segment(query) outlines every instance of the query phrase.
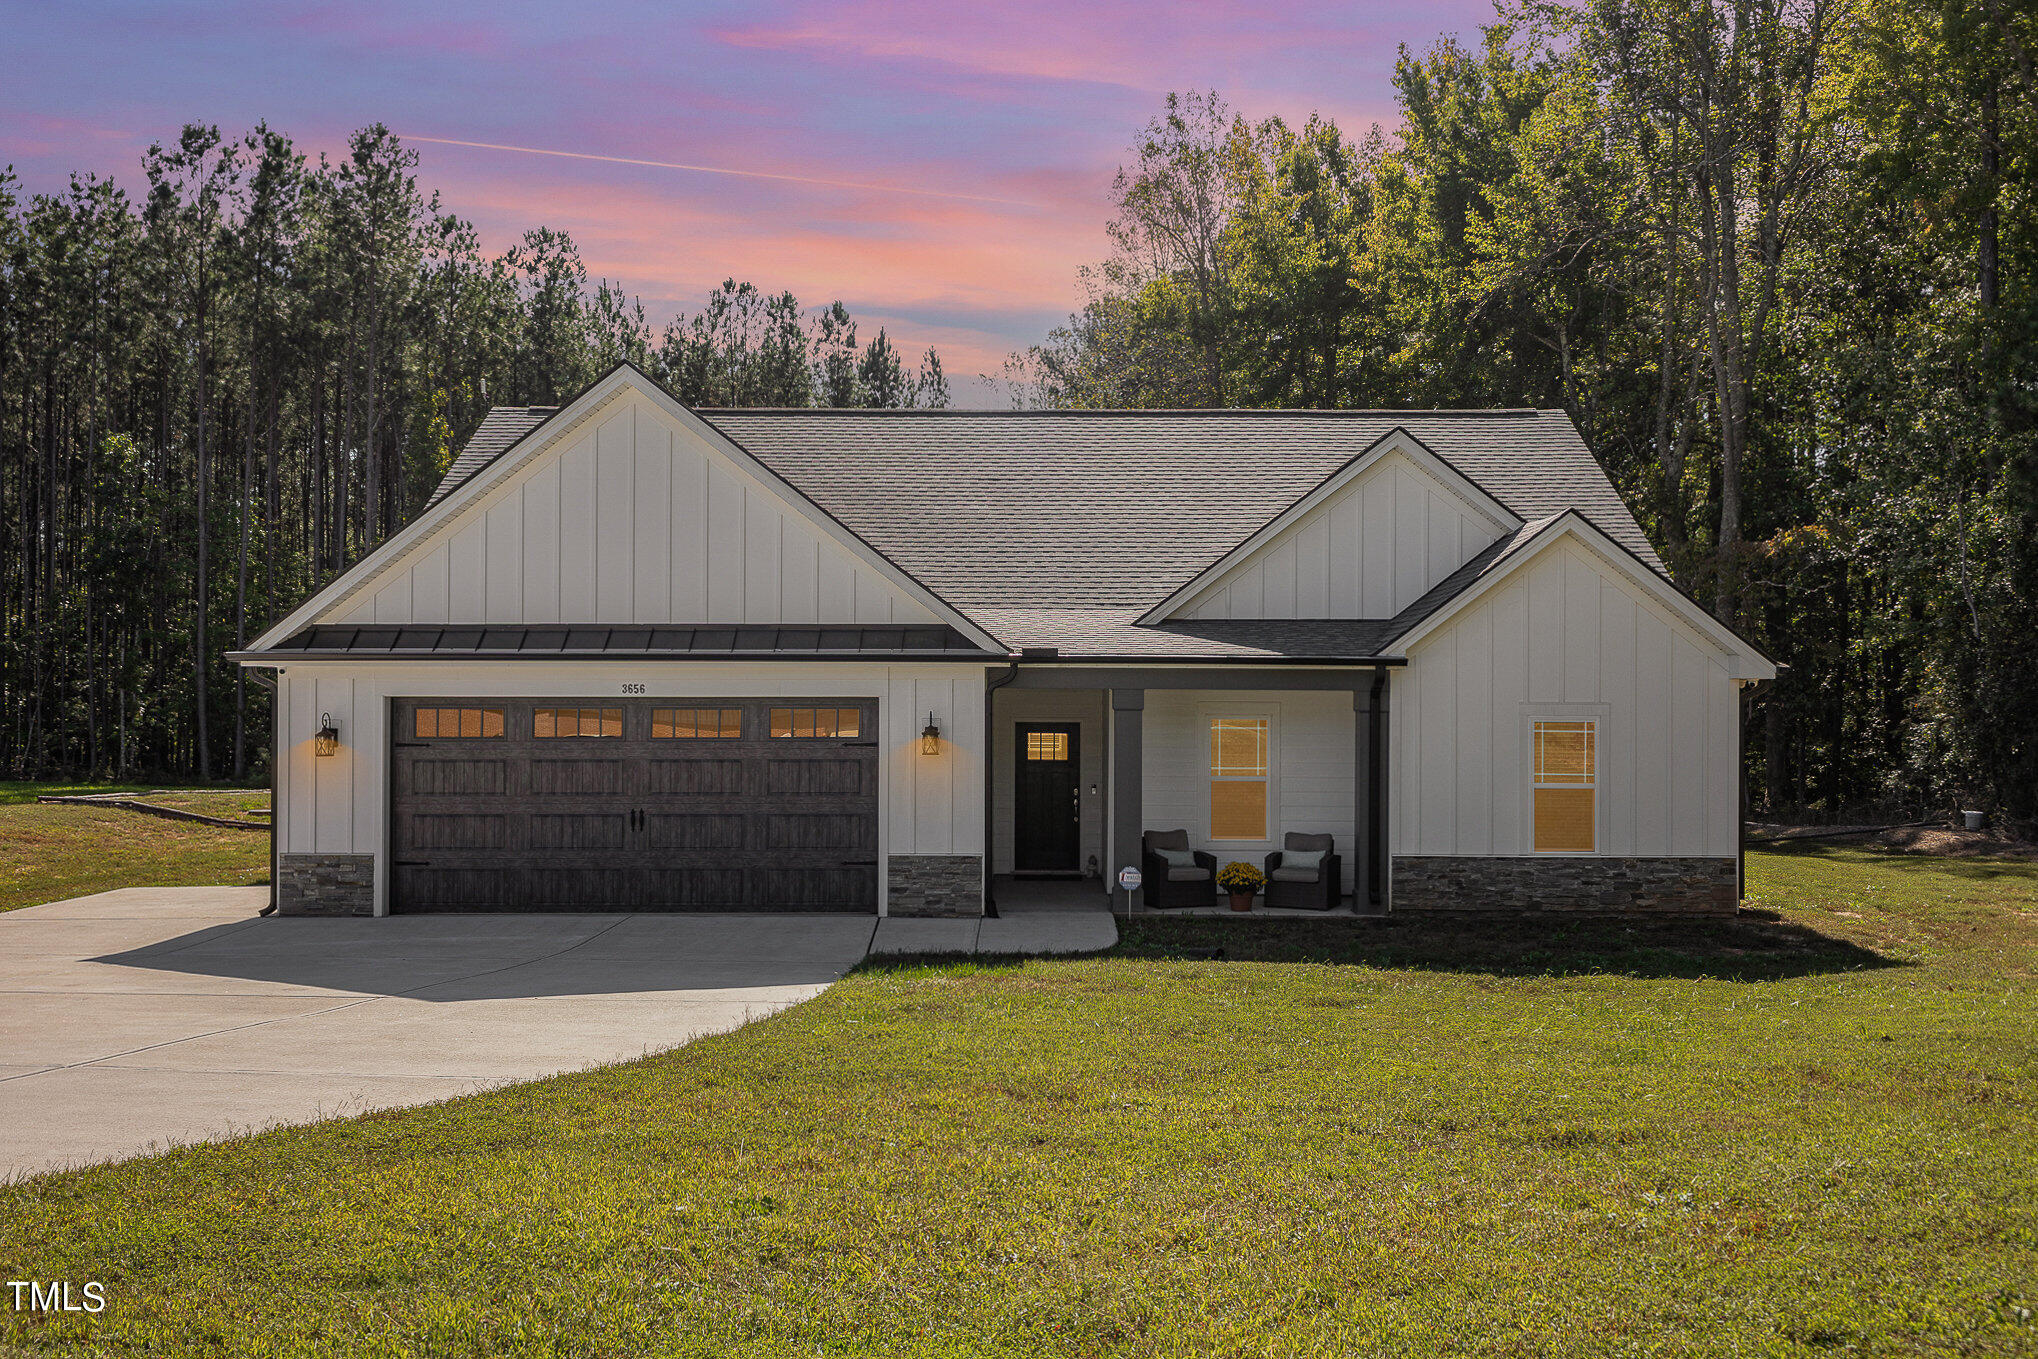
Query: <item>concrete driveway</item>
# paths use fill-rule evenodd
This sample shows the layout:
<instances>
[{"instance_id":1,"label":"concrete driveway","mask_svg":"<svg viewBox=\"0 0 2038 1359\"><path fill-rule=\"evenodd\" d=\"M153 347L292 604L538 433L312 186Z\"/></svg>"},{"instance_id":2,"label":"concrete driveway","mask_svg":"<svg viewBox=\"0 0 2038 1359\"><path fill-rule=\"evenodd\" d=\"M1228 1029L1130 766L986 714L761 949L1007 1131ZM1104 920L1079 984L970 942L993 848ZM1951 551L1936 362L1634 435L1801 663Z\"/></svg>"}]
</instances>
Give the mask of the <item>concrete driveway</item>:
<instances>
[{"instance_id":1,"label":"concrete driveway","mask_svg":"<svg viewBox=\"0 0 2038 1359\"><path fill-rule=\"evenodd\" d=\"M492 1086L636 1057L742 1024L815 995L866 955L877 923L871 917L603 915L434 916L369 919L257 919L267 888L134 888L0 914L0 1179L268 1126L443 1099Z\"/></svg>"}]
</instances>

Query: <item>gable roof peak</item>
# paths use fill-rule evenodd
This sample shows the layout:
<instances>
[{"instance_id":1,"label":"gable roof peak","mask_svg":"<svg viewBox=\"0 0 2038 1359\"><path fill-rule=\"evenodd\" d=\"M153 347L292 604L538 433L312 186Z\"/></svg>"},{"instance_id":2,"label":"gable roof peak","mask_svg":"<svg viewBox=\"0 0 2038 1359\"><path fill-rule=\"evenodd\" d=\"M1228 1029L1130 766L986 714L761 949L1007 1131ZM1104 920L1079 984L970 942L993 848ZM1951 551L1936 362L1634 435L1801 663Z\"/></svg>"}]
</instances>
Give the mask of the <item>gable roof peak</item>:
<instances>
[{"instance_id":1,"label":"gable roof peak","mask_svg":"<svg viewBox=\"0 0 2038 1359\"><path fill-rule=\"evenodd\" d=\"M1140 616L1141 625L1158 624L1237 571L1303 521L1324 511L1324 507L1396 455L1428 477L1436 487L1464 504L1472 514L1487 522L1494 534L1508 534L1521 526L1524 517L1435 451L1401 423L1394 424L1363 449L1283 507L1249 535L1231 545Z\"/></svg>"},{"instance_id":2,"label":"gable roof peak","mask_svg":"<svg viewBox=\"0 0 2038 1359\"><path fill-rule=\"evenodd\" d=\"M420 551L430 538L444 531L521 468L557 449L570 432L630 393L703 442L702 447L789 504L824 535L977 644L1001 652L1005 646L958 607L725 432L699 417L633 362L620 361L567 402L518 427L500 448L489 453L462 479L449 474L421 513L250 644L253 651L269 650L306 625L324 620L327 614Z\"/></svg>"},{"instance_id":3,"label":"gable roof peak","mask_svg":"<svg viewBox=\"0 0 2038 1359\"><path fill-rule=\"evenodd\" d=\"M835 418L1169 418L1224 417L1285 419L1302 418L1464 418L1537 416L1563 413L1531 407L1512 408L1396 407L1368 408L1152 407L936 408L914 407L883 407L702 406L693 408L699 414L783 415Z\"/></svg>"}]
</instances>

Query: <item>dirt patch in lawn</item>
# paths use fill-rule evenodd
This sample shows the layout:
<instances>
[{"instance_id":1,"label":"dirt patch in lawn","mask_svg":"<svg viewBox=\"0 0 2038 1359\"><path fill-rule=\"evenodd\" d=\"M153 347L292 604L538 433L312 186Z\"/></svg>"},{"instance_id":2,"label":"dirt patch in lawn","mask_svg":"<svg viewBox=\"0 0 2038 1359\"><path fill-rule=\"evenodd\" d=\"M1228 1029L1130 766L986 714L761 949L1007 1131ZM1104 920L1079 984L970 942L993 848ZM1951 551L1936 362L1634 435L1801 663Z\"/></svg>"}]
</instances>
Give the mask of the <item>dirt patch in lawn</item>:
<instances>
[{"instance_id":1,"label":"dirt patch in lawn","mask_svg":"<svg viewBox=\"0 0 2038 1359\"><path fill-rule=\"evenodd\" d=\"M1748 830L1750 848L1771 845L1783 847L1799 843L1886 850L1895 853L1961 858L1986 857L2038 860L2038 842L2009 832L1993 829L1969 831L1947 823L1934 822L1893 825L1881 822L1825 825L1792 822L1749 823Z\"/></svg>"}]
</instances>

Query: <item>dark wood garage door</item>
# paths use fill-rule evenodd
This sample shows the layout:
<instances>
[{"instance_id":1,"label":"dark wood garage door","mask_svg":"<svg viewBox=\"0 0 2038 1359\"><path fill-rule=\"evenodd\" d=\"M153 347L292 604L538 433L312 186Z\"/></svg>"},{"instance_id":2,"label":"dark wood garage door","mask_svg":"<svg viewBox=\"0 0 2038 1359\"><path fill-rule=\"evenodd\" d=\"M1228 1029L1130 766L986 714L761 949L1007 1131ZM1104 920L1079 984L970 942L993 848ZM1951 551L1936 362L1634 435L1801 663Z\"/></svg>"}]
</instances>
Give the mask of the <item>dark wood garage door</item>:
<instances>
[{"instance_id":1,"label":"dark wood garage door","mask_svg":"<svg viewBox=\"0 0 2038 1359\"><path fill-rule=\"evenodd\" d=\"M868 700L474 700L397 700L393 715L393 909L404 912L565 911L876 911L878 778L875 703Z\"/></svg>"}]
</instances>

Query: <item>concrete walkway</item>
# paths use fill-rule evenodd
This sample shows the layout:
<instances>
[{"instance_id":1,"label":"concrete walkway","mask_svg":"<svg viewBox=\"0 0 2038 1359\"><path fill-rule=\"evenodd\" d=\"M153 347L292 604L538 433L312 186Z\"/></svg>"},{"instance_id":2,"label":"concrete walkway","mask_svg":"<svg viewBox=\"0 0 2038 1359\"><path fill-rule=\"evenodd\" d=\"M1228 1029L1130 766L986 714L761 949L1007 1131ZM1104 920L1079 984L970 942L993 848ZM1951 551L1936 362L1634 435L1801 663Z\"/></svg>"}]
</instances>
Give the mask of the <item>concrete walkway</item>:
<instances>
[{"instance_id":1,"label":"concrete walkway","mask_svg":"<svg viewBox=\"0 0 2038 1359\"><path fill-rule=\"evenodd\" d=\"M1107 912L1013 914L1002 918L950 919L887 918L879 922L871 947L871 953L941 953L1046 954L1092 952L1112 947L1118 941L1116 922Z\"/></svg>"},{"instance_id":2,"label":"concrete walkway","mask_svg":"<svg viewBox=\"0 0 2038 1359\"><path fill-rule=\"evenodd\" d=\"M819 994L873 949L1070 953L1110 946L1116 928L1043 929L1047 918L977 921L873 920L869 917L593 914L393 917L388 919L258 919L267 888L133 888L0 914L0 1179L289 1123L434 1101L498 1085L637 1057L735 1027Z\"/></svg>"}]
</instances>

